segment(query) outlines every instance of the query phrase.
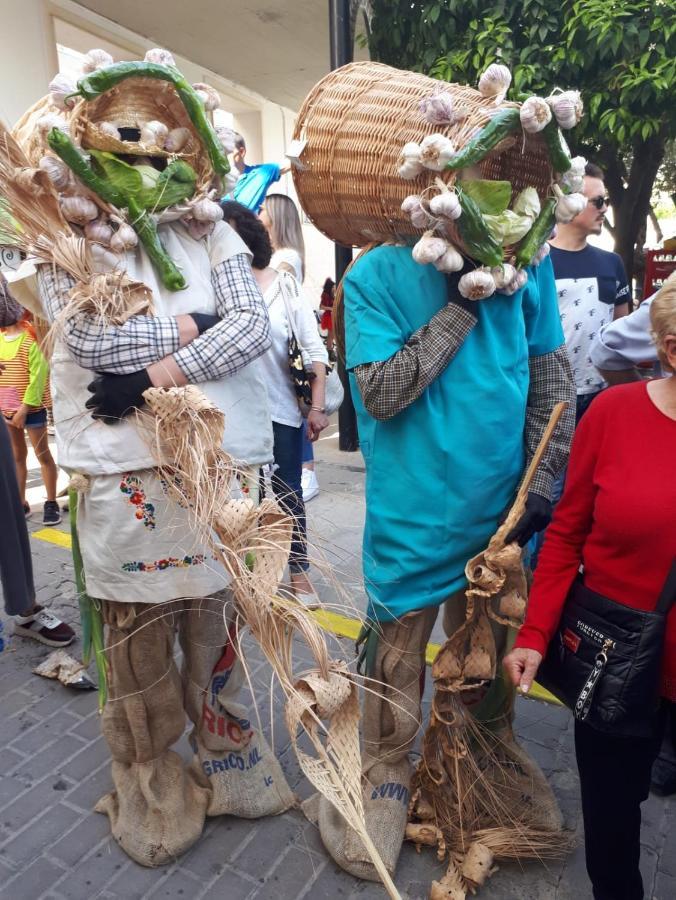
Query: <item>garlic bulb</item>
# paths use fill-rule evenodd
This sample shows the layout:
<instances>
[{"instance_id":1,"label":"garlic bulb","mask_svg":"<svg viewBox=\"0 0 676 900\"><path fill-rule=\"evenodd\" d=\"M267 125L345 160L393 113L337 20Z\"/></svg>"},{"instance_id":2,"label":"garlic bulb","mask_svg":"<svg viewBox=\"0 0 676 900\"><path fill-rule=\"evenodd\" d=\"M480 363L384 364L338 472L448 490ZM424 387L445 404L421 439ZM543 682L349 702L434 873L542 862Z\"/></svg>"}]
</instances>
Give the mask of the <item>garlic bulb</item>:
<instances>
[{"instance_id":1,"label":"garlic bulb","mask_svg":"<svg viewBox=\"0 0 676 900\"><path fill-rule=\"evenodd\" d=\"M420 146L420 160L423 166L434 171L442 171L455 153L455 147L452 141L442 134L433 134L425 137Z\"/></svg>"},{"instance_id":2,"label":"garlic bulb","mask_svg":"<svg viewBox=\"0 0 676 900\"><path fill-rule=\"evenodd\" d=\"M119 130L112 122L104 121L97 124L97 127L100 132L119 141L121 138Z\"/></svg>"},{"instance_id":3,"label":"garlic bulb","mask_svg":"<svg viewBox=\"0 0 676 900\"><path fill-rule=\"evenodd\" d=\"M459 218L462 212L459 200L455 192L446 190L434 196L429 202L430 211L436 216L442 216L451 219L455 219Z\"/></svg>"},{"instance_id":4,"label":"garlic bulb","mask_svg":"<svg viewBox=\"0 0 676 900\"><path fill-rule=\"evenodd\" d=\"M499 290L510 284L515 278L517 274L517 271L514 266L508 263L502 264L504 265L493 267L490 271L495 283L497 289Z\"/></svg>"},{"instance_id":5,"label":"garlic bulb","mask_svg":"<svg viewBox=\"0 0 676 900\"><path fill-rule=\"evenodd\" d=\"M499 289L500 293L508 296L512 295L525 286L528 279L528 276L524 269L515 270L515 274L512 280Z\"/></svg>"},{"instance_id":6,"label":"garlic bulb","mask_svg":"<svg viewBox=\"0 0 676 900\"><path fill-rule=\"evenodd\" d=\"M226 126L217 126L215 129L217 136L223 148L226 153L231 153L235 151L237 135L233 129Z\"/></svg>"},{"instance_id":7,"label":"garlic bulb","mask_svg":"<svg viewBox=\"0 0 676 900\"><path fill-rule=\"evenodd\" d=\"M96 243L106 247L110 246L111 240L113 236L113 230L102 217L97 219L87 224L84 229L84 233L86 238L93 243Z\"/></svg>"},{"instance_id":8,"label":"garlic bulb","mask_svg":"<svg viewBox=\"0 0 676 900\"><path fill-rule=\"evenodd\" d=\"M524 130L529 133L536 133L542 130L551 120L552 116L552 112L548 103L542 98L535 96L530 96L522 105L520 111L520 116L521 124Z\"/></svg>"},{"instance_id":9,"label":"garlic bulb","mask_svg":"<svg viewBox=\"0 0 676 900\"><path fill-rule=\"evenodd\" d=\"M50 131L55 128L69 135L69 126L65 119L60 114L54 113L47 113L38 120L37 125L39 133L44 136Z\"/></svg>"},{"instance_id":10,"label":"garlic bulb","mask_svg":"<svg viewBox=\"0 0 676 900\"><path fill-rule=\"evenodd\" d=\"M434 125L452 124L466 118L467 114L465 110L456 110L454 100L450 93L446 92L439 92L420 101L419 106L420 111L427 122Z\"/></svg>"},{"instance_id":11,"label":"garlic bulb","mask_svg":"<svg viewBox=\"0 0 676 900\"><path fill-rule=\"evenodd\" d=\"M563 175L559 178L560 183L568 188L570 192L575 193L582 192L584 187L584 176L575 175L568 172Z\"/></svg>"},{"instance_id":12,"label":"garlic bulb","mask_svg":"<svg viewBox=\"0 0 676 900\"><path fill-rule=\"evenodd\" d=\"M113 57L107 52L101 49L92 49L86 55L83 64L83 73L90 73L114 64Z\"/></svg>"},{"instance_id":13,"label":"garlic bulb","mask_svg":"<svg viewBox=\"0 0 676 900\"><path fill-rule=\"evenodd\" d=\"M151 120L143 125L140 131L140 143L150 148L162 148L169 134L169 129L165 124L156 120Z\"/></svg>"},{"instance_id":14,"label":"garlic bulb","mask_svg":"<svg viewBox=\"0 0 676 900\"><path fill-rule=\"evenodd\" d=\"M442 238L434 236L432 232L426 232L413 247L412 253L413 259L418 263L423 264L433 263L445 254L449 247L448 243Z\"/></svg>"},{"instance_id":15,"label":"garlic bulb","mask_svg":"<svg viewBox=\"0 0 676 900\"><path fill-rule=\"evenodd\" d=\"M479 268L462 276L458 283L458 289L461 295L467 299L476 300L480 300L490 296L495 292L496 288L495 281L490 271L486 269Z\"/></svg>"},{"instance_id":16,"label":"garlic bulb","mask_svg":"<svg viewBox=\"0 0 676 900\"><path fill-rule=\"evenodd\" d=\"M192 214L194 219L199 222L217 222L223 218L223 210L219 204L206 198L197 201L192 208Z\"/></svg>"},{"instance_id":17,"label":"garlic bulb","mask_svg":"<svg viewBox=\"0 0 676 900\"><path fill-rule=\"evenodd\" d=\"M564 195L558 186L554 184L554 190L558 198L555 209L555 216L557 223L566 224L570 222L586 208L587 204L587 199L582 193L573 193Z\"/></svg>"},{"instance_id":18,"label":"garlic bulb","mask_svg":"<svg viewBox=\"0 0 676 900\"><path fill-rule=\"evenodd\" d=\"M96 205L90 200L84 197L76 196L60 197L60 204L62 213L65 219L72 223L84 226L98 217L99 211Z\"/></svg>"},{"instance_id":19,"label":"garlic bulb","mask_svg":"<svg viewBox=\"0 0 676 900\"><path fill-rule=\"evenodd\" d=\"M404 213L408 215L412 223L415 228L427 228L429 221L429 216L422 203L422 198L418 195L409 195L402 203L401 208Z\"/></svg>"},{"instance_id":20,"label":"garlic bulb","mask_svg":"<svg viewBox=\"0 0 676 900\"><path fill-rule=\"evenodd\" d=\"M39 162L39 168L45 172L56 189L60 191L65 190L69 183L70 179L70 169L60 158L47 155L41 158Z\"/></svg>"},{"instance_id":21,"label":"garlic bulb","mask_svg":"<svg viewBox=\"0 0 676 900\"><path fill-rule=\"evenodd\" d=\"M221 103L221 99L219 93L212 87L205 83L195 83L193 86L207 111L212 111L220 107Z\"/></svg>"},{"instance_id":22,"label":"garlic bulb","mask_svg":"<svg viewBox=\"0 0 676 900\"><path fill-rule=\"evenodd\" d=\"M442 256L433 262L434 267L441 272L448 273L460 271L463 268L464 262L463 258L454 246L448 245L447 249Z\"/></svg>"},{"instance_id":23,"label":"garlic bulb","mask_svg":"<svg viewBox=\"0 0 676 900\"><path fill-rule=\"evenodd\" d=\"M496 97L496 103L502 102L511 84L512 76L508 67L502 64L494 63L489 65L479 79L478 88L481 95L485 97Z\"/></svg>"},{"instance_id":24,"label":"garlic bulb","mask_svg":"<svg viewBox=\"0 0 676 900\"><path fill-rule=\"evenodd\" d=\"M212 232L215 224L214 222L207 222L199 221L193 218L190 218L185 220L190 236L195 240L199 240Z\"/></svg>"},{"instance_id":25,"label":"garlic bulb","mask_svg":"<svg viewBox=\"0 0 676 900\"><path fill-rule=\"evenodd\" d=\"M555 94L547 98L547 102L550 106L559 126L564 129L569 129L575 127L581 119L584 111L584 105L579 91L571 90Z\"/></svg>"},{"instance_id":26,"label":"garlic bulb","mask_svg":"<svg viewBox=\"0 0 676 900\"><path fill-rule=\"evenodd\" d=\"M67 96L77 91L77 86L69 77L63 74L59 73L51 81L48 88L51 102L61 110L65 110L74 106L76 97L66 101Z\"/></svg>"},{"instance_id":27,"label":"garlic bulb","mask_svg":"<svg viewBox=\"0 0 676 900\"><path fill-rule=\"evenodd\" d=\"M533 257L532 264L536 266L540 264L550 253L550 247L549 243L545 241L545 242L539 249Z\"/></svg>"},{"instance_id":28,"label":"garlic bulb","mask_svg":"<svg viewBox=\"0 0 676 900\"><path fill-rule=\"evenodd\" d=\"M184 148L190 137L190 131L186 128L182 127L178 127L170 130L164 143L164 149L172 153L178 153Z\"/></svg>"},{"instance_id":29,"label":"garlic bulb","mask_svg":"<svg viewBox=\"0 0 676 900\"><path fill-rule=\"evenodd\" d=\"M577 156L571 159L571 165L569 170L567 174L573 174L579 176L584 176L587 164L587 160L581 156Z\"/></svg>"},{"instance_id":30,"label":"garlic bulb","mask_svg":"<svg viewBox=\"0 0 676 900\"><path fill-rule=\"evenodd\" d=\"M399 176L407 180L411 180L416 177L423 171L424 167L421 161L421 146L415 142L408 142L402 149L397 164Z\"/></svg>"},{"instance_id":31,"label":"garlic bulb","mask_svg":"<svg viewBox=\"0 0 676 900\"><path fill-rule=\"evenodd\" d=\"M144 58L144 62L154 63L162 65L175 67L176 65L173 55L168 50L160 48L154 48L147 51Z\"/></svg>"},{"instance_id":32,"label":"garlic bulb","mask_svg":"<svg viewBox=\"0 0 676 900\"><path fill-rule=\"evenodd\" d=\"M126 223L122 223L110 241L110 247L116 253L123 253L136 247L138 243L138 238L136 233L132 227Z\"/></svg>"}]
</instances>

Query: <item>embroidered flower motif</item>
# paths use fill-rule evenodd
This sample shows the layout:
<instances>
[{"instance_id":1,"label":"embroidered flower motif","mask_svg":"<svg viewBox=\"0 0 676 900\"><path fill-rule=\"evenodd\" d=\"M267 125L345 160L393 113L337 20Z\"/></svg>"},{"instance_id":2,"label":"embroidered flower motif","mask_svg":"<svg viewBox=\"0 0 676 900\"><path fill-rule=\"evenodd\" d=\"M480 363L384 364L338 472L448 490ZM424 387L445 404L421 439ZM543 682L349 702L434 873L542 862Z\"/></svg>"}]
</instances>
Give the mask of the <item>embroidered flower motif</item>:
<instances>
[{"instance_id":1,"label":"embroidered flower motif","mask_svg":"<svg viewBox=\"0 0 676 900\"><path fill-rule=\"evenodd\" d=\"M171 568L187 568L203 564L206 558L203 554L197 554L195 555L187 555L182 558L177 558L171 557L149 562L139 561L130 561L122 564L122 570L128 572L147 572L164 571Z\"/></svg>"},{"instance_id":2,"label":"embroidered flower motif","mask_svg":"<svg viewBox=\"0 0 676 900\"><path fill-rule=\"evenodd\" d=\"M133 506L137 507L135 514L135 518L143 522L146 527L152 529L156 528L155 509L154 504L147 501L141 480L136 476L131 473L125 473L120 483L120 491L128 497L128 502Z\"/></svg>"}]
</instances>

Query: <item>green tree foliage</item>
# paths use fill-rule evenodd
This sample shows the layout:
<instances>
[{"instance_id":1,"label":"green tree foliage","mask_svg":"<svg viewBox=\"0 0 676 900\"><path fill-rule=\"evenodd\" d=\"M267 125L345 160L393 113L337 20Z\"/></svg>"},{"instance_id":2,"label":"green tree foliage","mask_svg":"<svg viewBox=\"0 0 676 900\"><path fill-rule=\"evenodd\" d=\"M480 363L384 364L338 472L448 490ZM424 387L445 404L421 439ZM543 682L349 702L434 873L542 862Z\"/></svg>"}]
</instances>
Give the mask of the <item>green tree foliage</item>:
<instances>
[{"instance_id":1,"label":"green tree foliage","mask_svg":"<svg viewBox=\"0 0 676 900\"><path fill-rule=\"evenodd\" d=\"M573 149L604 167L615 220L615 244L630 274L634 269L634 250L644 231L652 190L669 141L676 137L676 8L671 0L441 0L372 0L370 51L373 58L398 67L420 71L445 80L474 84L490 62L503 61L513 71L513 90L545 94L555 87L581 89L587 114L578 128L566 134Z\"/></svg>"}]
</instances>

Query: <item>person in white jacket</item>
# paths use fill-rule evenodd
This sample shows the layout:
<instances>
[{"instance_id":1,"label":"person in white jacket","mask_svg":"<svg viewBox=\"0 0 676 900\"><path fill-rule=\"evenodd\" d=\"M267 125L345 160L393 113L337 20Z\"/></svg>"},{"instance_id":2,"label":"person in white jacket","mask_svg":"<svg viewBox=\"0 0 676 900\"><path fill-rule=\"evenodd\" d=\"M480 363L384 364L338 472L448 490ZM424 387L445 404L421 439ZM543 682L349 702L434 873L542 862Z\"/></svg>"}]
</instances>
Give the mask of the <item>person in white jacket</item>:
<instances>
[{"instance_id":1,"label":"person in white jacket","mask_svg":"<svg viewBox=\"0 0 676 900\"><path fill-rule=\"evenodd\" d=\"M308 303L302 297L300 284L290 272L277 270L271 267L272 246L268 232L260 219L244 206L232 201L224 201L222 205L225 219L238 233L254 256L252 263L254 275L265 301L270 319L272 345L260 360L268 392L273 426L275 472L272 479L272 486L279 502L294 519L295 525L289 564L291 591L304 605L314 605L316 596L308 575L306 524L302 485L302 452L304 423L296 397L290 373L288 349L292 318L299 341L312 363L314 376L311 380L312 404L306 420L307 436L313 443L328 424L325 408L325 385L328 355L317 329L315 318Z\"/></svg>"}]
</instances>

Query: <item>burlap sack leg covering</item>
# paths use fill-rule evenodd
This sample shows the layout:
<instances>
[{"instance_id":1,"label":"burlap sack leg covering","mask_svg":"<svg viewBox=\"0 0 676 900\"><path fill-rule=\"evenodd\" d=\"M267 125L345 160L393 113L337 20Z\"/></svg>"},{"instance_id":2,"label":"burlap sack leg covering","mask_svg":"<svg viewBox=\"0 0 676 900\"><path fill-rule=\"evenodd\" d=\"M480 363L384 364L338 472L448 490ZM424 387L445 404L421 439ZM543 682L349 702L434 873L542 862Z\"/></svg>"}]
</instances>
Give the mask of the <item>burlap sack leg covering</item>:
<instances>
[{"instance_id":1,"label":"burlap sack leg covering","mask_svg":"<svg viewBox=\"0 0 676 900\"><path fill-rule=\"evenodd\" d=\"M494 736L493 753L498 765L484 759L484 773L503 800L505 805L516 818L534 828L556 831L562 828L562 817L558 804L549 784L541 769L516 740L512 728L516 690L507 677L502 666L502 659L511 647L515 637L514 630L491 620L497 655L496 676L481 699L468 707L472 714ZM444 604L443 627L447 636L453 633L465 619L465 595L455 595Z\"/></svg>"},{"instance_id":2,"label":"burlap sack leg covering","mask_svg":"<svg viewBox=\"0 0 676 900\"><path fill-rule=\"evenodd\" d=\"M421 673L425 664L425 651L438 611L438 606L412 613L397 621L376 624L368 639L378 644L374 654L366 654L372 661L365 674L373 681L366 681L362 716L363 730L362 773L364 788L364 811L367 831L390 873L394 873L405 833L412 769L408 756L419 728L421 715ZM333 858L343 869L360 878L378 881L378 875L360 839L324 797L319 799L318 822L323 843Z\"/></svg>"},{"instance_id":3,"label":"burlap sack leg covering","mask_svg":"<svg viewBox=\"0 0 676 900\"><path fill-rule=\"evenodd\" d=\"M106 642L109 670L109 698L102 715L102 728L113 757L112 774L115 790L100 800L95 810L109 815L113 835L124 851L141 865L157 866L170 862L189 848L201 836L210 794L185 767L179 755L169 749L183 734L185 723L181 680L173 660L175 614L182 609L183 601L155 605L118 603L102 601L103 620L107 627Z\"/></svg>"},{"instance_id":4,"label":"burlap sack leg covering","mask_svg":"<svg viewBox=\"0 0 676 900\"><path fill-rule=\"evenodd\" d=\"M209 795L208 816L229 815L252 818L280 814L296 802L279 764L262 734L253 728L245 707L235 702L245 677L243 665L237 654L232 594L226 590L211 598L186 602L186 609L179 623L179 638L184 654L182 672L186 711L195 726L190 739L195 755L191 770L198 782L206 787Z\"/></svg>"}]
</instances>

